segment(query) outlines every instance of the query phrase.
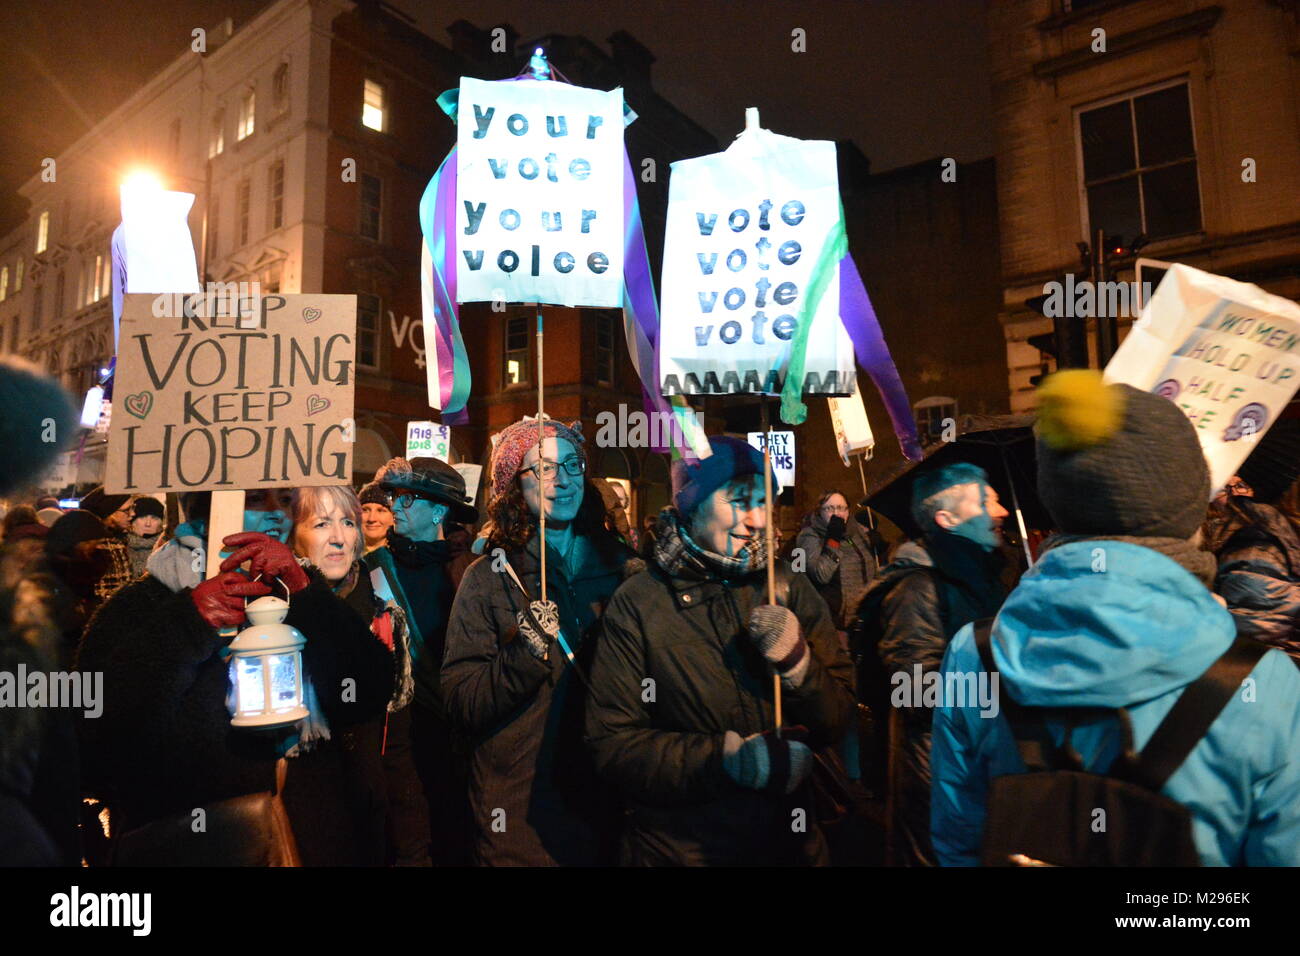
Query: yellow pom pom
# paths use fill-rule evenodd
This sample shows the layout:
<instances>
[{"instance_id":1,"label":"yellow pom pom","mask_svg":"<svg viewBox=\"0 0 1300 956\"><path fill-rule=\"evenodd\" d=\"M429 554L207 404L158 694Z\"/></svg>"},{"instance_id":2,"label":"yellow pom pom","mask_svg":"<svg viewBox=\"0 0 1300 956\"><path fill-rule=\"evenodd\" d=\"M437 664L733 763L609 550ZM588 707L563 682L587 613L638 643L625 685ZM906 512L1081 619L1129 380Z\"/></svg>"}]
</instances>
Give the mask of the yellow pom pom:
<instances>
[{"instance_id":1,"label":"yellow pom pom","mask_svg":"<svg viewBox=\"0 0 1300 956\"><path fill-rule=\"evenodd\" d=\"M1037 432L1050 447L1057 450L1072 451L1096 445L1114 434L1122 424L1124 399L1122 390L1106 385L1099 371L1088 369L1068 369L1049 376L1038 389L1039 404L1037 416Z\"/></svg>"}]
</instances>

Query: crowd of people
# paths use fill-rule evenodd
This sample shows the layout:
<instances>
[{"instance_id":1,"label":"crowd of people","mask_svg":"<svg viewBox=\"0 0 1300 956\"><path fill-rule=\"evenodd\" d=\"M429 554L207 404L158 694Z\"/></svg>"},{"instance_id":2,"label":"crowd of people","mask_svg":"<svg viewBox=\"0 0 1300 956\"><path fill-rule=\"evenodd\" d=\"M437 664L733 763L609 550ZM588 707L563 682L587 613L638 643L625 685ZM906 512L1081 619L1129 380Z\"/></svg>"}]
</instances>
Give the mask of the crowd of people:
<instances>
[{"instance_id":1,"label":"crowd of people","mask_svg":"<svg viewBox=\"0 0 1300 956\"><path fill-rule=\"evenodd\" d=\"M247 492L242 530L225 538L220 573L205 578L211 494L124 496L93 490L66 512L50 499L10 504L0 549L0 666L102 675L100 714L0 707L0 858L5 865L815 865L833 862L976 865L1005 837L1005 781L1027 771L1020 718L1038 712L1042 751L1070 755L1076 770L1103 776L1145 749L1186 691L1227 658L1246 660L1242 690L1224 698L1155 789L1187 810L1196 862L1225 865L1300 865L1300 469L1278 460L1234 478L1215 500L1194 429L1170 401L1072 371L1043 384L1037 430L1038 492L1056 527L1027 572L1008 574L1001 525L1008 514L986 474L970 463L917 471L911 494L919 536L888 549L868 510L853 514L847 494L827 490L779 554L768 553L763 455L738 438L711 437L710 456L673 461L671 506L635 529L623 488L592 475L580 424L525 418L495 435L480 514L458 470L435 458L392 459L365 484ZM250 599L287 593L287 622L302 633L304 719L270 732L233 727L229 644ZM901 688L996 671L1003 708ZM0 369L0 393L16 381L26 401L72 423L65 397L32 370L10 363ZM879 855L838 844L855 819L879 836ZM2 466L0 494L34 477L34 461Z\"/></svg>"}]
</instances>

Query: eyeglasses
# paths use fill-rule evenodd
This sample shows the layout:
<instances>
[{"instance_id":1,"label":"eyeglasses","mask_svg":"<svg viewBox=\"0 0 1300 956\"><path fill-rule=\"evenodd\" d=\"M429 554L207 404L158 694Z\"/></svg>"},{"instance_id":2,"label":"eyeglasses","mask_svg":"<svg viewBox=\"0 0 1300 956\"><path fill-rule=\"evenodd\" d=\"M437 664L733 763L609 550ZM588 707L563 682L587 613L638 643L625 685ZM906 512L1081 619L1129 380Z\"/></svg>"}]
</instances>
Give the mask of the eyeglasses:
<instances>
[{"instance_id":1,"label":"eyeglasses","mask_svg":"<svg viewBox=\"0 0 1300 956\"><path fill-rule=\"evenodd\" d=\"M556 477L558 471L561 466L568 475L576 477L584 474L586 470L586 461L579 457L571 457L560 463L544 459L536 464L520 469L519 474L526 472L531 472L540 480L548 480Z\"/></svg>"},{"instance_id":2,"label":"eyeglasses","mask_svg":"<svg viewBox=\"0 0 1300 956\"><path fill-rule=\"evenodd\" d=\"M409 492L405 492L400 494L395 495L392 499L394 506L399 506L404 509L408 509L418 500L432 501L433 500L425 496Z\"/></svg>"}]
</instances>

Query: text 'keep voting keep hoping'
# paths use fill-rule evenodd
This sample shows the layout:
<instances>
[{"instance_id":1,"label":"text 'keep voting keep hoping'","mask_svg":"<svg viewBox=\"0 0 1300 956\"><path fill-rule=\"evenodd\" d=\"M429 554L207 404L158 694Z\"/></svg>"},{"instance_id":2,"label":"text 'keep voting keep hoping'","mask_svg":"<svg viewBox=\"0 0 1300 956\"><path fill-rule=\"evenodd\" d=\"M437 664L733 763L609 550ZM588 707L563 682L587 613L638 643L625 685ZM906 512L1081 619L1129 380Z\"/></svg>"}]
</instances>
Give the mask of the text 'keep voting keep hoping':
<instances>
[{"instance_id":1,"label":"text 'keep voting keep hoping'","mask_svg":"<svg viewBox=\"0 0 1300 956\"><path fill-rule=\"evenodd\" d=\"M353 418L356 299L347 295L272 295L237 298L212 293L177 296L127 295L124 300L112 419L110 424L106 487L116 493L236 489L345 483L350 480L355 428Z\"/></svg>"}]
</instances>

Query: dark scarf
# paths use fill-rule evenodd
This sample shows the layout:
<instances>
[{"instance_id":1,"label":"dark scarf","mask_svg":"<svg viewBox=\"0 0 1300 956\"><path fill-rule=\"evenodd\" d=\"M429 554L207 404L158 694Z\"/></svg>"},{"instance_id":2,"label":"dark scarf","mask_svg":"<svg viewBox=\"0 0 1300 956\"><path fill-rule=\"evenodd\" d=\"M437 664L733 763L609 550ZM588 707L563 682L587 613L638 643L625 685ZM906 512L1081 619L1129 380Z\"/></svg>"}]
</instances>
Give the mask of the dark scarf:
<instances>
[{"instance_id":1,"label":"dark scarf","mask_svg":"<svg viewBox=\"0 0 1300 956\"><path fill-rule=\"evenodd\" d=\"M947 532L939 532L923 538L925 548L937 570L941 573L946 622L950 636L966 623L996 614L1007 594L1000 577L1004 561L997 550L989 551L965 537Z\"/></svg>"},{"instance_id":2,"label":"dark scarf","mask_svg":"<svg viewBox=\"0 0 1300 956\"><path fill-rule=\"evenodd\" d=\"M436 563L444 563L450 560L451 554L450 544L445 540L433 541L417 541L391 531L388 538L388 546L395 560L400 565L411 569L421 568Z\"/></svg>"},{"instance_id":3,"label":"dark scarf","mask_svg":"<svg viewBox=\"0 0 1300 956\"><path fill-rule=\"evenodd\" d=\"M676 576L687 568L705 577L737 578L764 569L766 565L766 552L764 538L759 536L734 556L723 555L706 549L693 540L682 526L680 518L672 508L665 508L660 515L654 547L654 557L657 564L667 573Z\"/></svg>"},{"instance_id":4,"label":"dark scarf","mask_svg":"<svg viewBox=\"0 0 1300 956\"><path fill-rule=\"evenodd\" d=\"M1061 545L1090 540L1126 542L1156 551L1173 560L1203 583L1208 588L1212 588L1217 569L1217 563L1214 555L1200 548L1197 536L1187 539L1164 537L1150 537L1123 535L1077 535L1055 534L1043 543L1042 552Z\"/></svg>"}]
</instances>

